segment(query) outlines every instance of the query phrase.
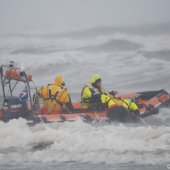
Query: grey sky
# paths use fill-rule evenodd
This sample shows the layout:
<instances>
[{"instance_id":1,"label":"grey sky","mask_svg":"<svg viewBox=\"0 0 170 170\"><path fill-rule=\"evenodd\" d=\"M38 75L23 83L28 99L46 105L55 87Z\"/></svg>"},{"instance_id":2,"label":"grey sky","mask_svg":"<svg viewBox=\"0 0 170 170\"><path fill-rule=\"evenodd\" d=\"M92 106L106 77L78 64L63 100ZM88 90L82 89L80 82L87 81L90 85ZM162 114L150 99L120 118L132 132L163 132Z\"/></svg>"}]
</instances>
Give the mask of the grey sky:
<instances>
[{"instance_id":1,"label":"grey sky","mask_svg":"<svg viewBox=\"0 0 170 170\"><path fill-rule=\"evenodd\" d=\"M72 29L87 28L95 26L109 26L130 25L154 23L166 22L170 22L170 0L0 0L0 31L5 29L9 30L25 28L52 28L58 30L67 30Z\"/></svg>"}]
</instances>

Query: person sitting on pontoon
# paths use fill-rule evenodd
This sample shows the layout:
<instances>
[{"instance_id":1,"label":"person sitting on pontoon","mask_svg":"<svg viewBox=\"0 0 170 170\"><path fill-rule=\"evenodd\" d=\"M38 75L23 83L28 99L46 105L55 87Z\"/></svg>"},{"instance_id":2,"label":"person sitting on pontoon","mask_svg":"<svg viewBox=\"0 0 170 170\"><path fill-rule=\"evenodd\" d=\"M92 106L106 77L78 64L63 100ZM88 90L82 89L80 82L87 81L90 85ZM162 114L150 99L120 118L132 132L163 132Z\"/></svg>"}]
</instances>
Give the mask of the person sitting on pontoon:
<instances>
[{"instance_id":1,"label":"person sitting on pontoon","mask_svg":"<svg viewBox=\"0 0 170 170\"><path fill-rule=\"evenodd\" d=\"M48 84L48 85L43 87L38 91L38 95L43 98L44 106L47 110L48 113L51 113L59 111L60 112L63 108L67 108L69 112L73 112L74 109L72 104L71 99L66 87L65 88L65 83L62 76L61 75L57 75L53 84Z\"/></svg>"},{"instance_id":2,"label":"person sitting on pontoon","mask_svg":"<svg viewBox=\"0 0 170 170\"><path fill-rule=\"evenodd\" d=\"M115 95L118 93L115 91L113 91L109 93L110 92L105 91L102 87L102 81L99 75L100 74L93 74L89 84L85 85L83 89L82 88L81 97L82 106L85 108L90 108L90 109L99 111L103 110L101 103L101 96L104 92L105 93L109 95Z\"/></svg>"}]
</instances>

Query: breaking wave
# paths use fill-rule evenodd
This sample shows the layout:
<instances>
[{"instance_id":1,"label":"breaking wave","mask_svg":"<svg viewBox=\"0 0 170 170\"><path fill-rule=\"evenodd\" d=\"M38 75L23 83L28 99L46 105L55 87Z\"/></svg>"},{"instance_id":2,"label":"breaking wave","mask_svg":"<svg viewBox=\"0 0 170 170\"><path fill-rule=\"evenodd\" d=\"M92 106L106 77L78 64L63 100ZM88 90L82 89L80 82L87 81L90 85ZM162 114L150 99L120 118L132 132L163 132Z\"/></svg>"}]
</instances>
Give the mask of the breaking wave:
<instances>
[{"instance_id":1,"label":"breaking wave","mask_svg":"<svg viewBox=\"0 0 170 170\"><path fill-rule=\"evenodd\" d=\"M169 76L170 68L170 60L169 56L170 52L170 33L166 32L166 34L160 33L148 34L135 31L134 32L118 31L107 29L96 29L90 31L78 32L60 35L54 34L35 34L31 35L25 34L0 35L0 64L7 64L11 59L28 71L32 72L34 80L38 87L53 82L56 74L62 74L64 78L73 101L80 100L80 96L81 90L85 84L89 82L91 75L96 72L100 74L102 78L103 85L106 90L116 90L121 93L128 92L165 89L170 92L170 80ZM62 124L57 123L49 125L40 124L33 127L28 127L25 121L21 119L17 120L13 120L5 124L0 121L0 163L5 164L13 161L15 164L23 162L65 162L69 161L97 163L104 163L113 165L124 163L151 164L163 164L169 162L169 158L170 152L169 148L170 142L170 122L169 109L163 109L159 115L151 116L145 119L145 124L140 126L117 124L107 124L100 126L86 124L79 120L74 123L67 122Z\"/></svg>"}]
</instances>

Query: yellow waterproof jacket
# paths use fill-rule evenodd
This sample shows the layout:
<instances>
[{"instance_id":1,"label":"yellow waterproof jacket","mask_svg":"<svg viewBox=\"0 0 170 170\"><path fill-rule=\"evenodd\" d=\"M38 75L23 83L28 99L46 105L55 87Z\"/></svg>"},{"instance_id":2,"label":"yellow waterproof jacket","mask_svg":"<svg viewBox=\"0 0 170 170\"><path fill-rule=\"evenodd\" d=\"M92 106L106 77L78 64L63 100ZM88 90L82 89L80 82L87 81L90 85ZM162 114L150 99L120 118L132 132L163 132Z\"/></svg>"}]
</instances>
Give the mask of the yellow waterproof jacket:
<instances>
[{"instance_id":1,"label":"yellow waterproof jacket","mask_svg":"<svg viewBox=\"0 0 170 170\"><path fill-rule=\"evenodd\" d=\"M101 92L100 93L98 89L93 87L91 84L87 84L83 89L81 95L81 99L83 107L88 108L95 108L97 103L98 102L100 101L95 101L95 100L94 96L98 94L99 95L100 95L105 92L102 88Z\"/></svg>"},{"instance_id":2,"label":"yellow waterproof jacket","mask_svg":"<svg viewBox=\"0 0 170 170\"><path fill-rule=\"evenodd\" d=\"M108 108L109 109L110 109L117 106L122 106L129 110L130 111L134 111L139 109L137 105L135 105L137 104L127 99L125 99L121 97L115 97L111 98L107 95L103 94L101 97L101 100L102 104L107 104Z\"/></svg>"},{"instance_id":3,"label":"yellow waterproof jacket","mask_svg":"<svg viewBox=\"0 0 170 170\"><path fill-rule=\"evenodd\" d=\"M122 106L131 111L136 110L138 110L139 109L135 102L133 102L127 99L120 97L115 98L115 97L111 99L117 104Z\"/></svg>"},{"instance_id":4,"label":"yellow waterproof jacket","mask_svg":"<svg viewBox=\"0 0 170 170\"><path fill-rule=\"evenodd\" d=\"M61 110L61 109L66 103L70 102L70 97L68 92L66 88L60 84L63 84L63 80L61 76L57 76L55 80L55 83L53 84L51 84L47 86L42 87L39 91L39 93L38 91L40 97L42 97L44 102L44 106L48 111L50 113L54 110Z\"/></svg>"}]
</instances>

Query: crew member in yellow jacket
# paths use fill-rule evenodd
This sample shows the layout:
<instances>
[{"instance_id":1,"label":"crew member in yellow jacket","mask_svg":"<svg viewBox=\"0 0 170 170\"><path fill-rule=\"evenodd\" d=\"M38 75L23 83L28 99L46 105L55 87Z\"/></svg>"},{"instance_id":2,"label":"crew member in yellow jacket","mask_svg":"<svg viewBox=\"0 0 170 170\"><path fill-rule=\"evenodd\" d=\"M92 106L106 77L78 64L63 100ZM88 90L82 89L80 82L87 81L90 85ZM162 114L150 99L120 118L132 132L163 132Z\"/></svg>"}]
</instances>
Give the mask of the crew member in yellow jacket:
<instances>
[{"instance_id":1,"label":"crew member in yellow jacket","mask_svg":"<svg viewBox=\"0 0 170 170\"><path fill-rule=\"evenodd\" d=\"M127 122L127 120L123 120L126 118L131 119L136 118L136 115L137 117L139 113L139 109L135 102L129 100L122 97L112 97L112 98L106 94L102 94L101 97L101 102L108 111L108 117L109 117L116 120L124 122Z\"/></svg>"},{"instance_id":2,"label":"crew member in yellow jacket","mask_svg":"<svg viewBox=\"0 0 170 170\"><path fill-rule=\"evenodd\" d=\"M48 84L48 85L41 88L38 93L40 97L42 97L43 98L44 106L47 109L48 113L52 113L54 111L61 111L61 109L65 107L71 112L73 112L73 107L70 96L65 86L65 84L62 76L61 75L57 75L55 79L55 83L51 84Z\"/></svg>"},{"instance_id":3,"label":"crew member in yellow jacket","mask_svg":"<svg viewBox=\"0 0 170 170\"><path fill-rule=\"evenodd\" d=\"M89 84L85 85L83 89L82 88L81 97L82 106L85 108L89 108L95 110L99 110L100 106L100 101L101 95L104 91L101 86L101 79L99 75L98 74L94 74L91 79Z\"/></svg>"},{"instance_id":4,"label":"crew member in yellow jacket","mask_svg":"<svg viewBox=\"0 0 170 170\"><path fill-rule=\"evenodd\" d=\"M82 88L81 97L82 106L85 108L89 108L94 110L101 111L102 109L101 100L101 96L103 93L107 93L109 96L111 92L112 95L114 95L118 92L114 91L110 92L105 91L102 87L102 81L99 75L100 74L96 74L92 75L92 76L89 84L85 85L83 89Z\"/></svg>"},{"instance_id":5,"label":"crew member in yellow jacket","mask_svg":"<svg viewBox=\"0 0 170 170\"><path fill-rule=\"evenodd\" d=\"M135 102L129 100L122 97L112 97L112 98L106 94L102 94L101 99L102 104L107 104L107 106L109 109L117 106L118 105L122 106L127 109L131 111L138 111L139 108L138 107Z\"/></svg>"},{"instance_id":6,"label":"crew member in yellow jacket","mask_svg":"<svg viewBox=\"0 0 170 170\"><path fill-rule=\"evenodd\" d=\"M102 111L106 109L108 110L108 114L112 113L110 112L113 112L113 107L115 108L114 111L116 111L118 112L114 114L116 115L119 113L118 117L123 117L122 113L123 114L128 114L130 113L135 115L139 114L139 110L137 105L136 104L136 103L122 97L118 97L114 96L118 93L116 91L108 92L103 89L101 85L101 79L99 75L98 74L94 74L91 79L89 84L85 85L85 86L82 91L81 96L82 104L84 108L88 108L97 111ZM121 109L122 115L120 112Z\"/></svg>"}]
</instances>

